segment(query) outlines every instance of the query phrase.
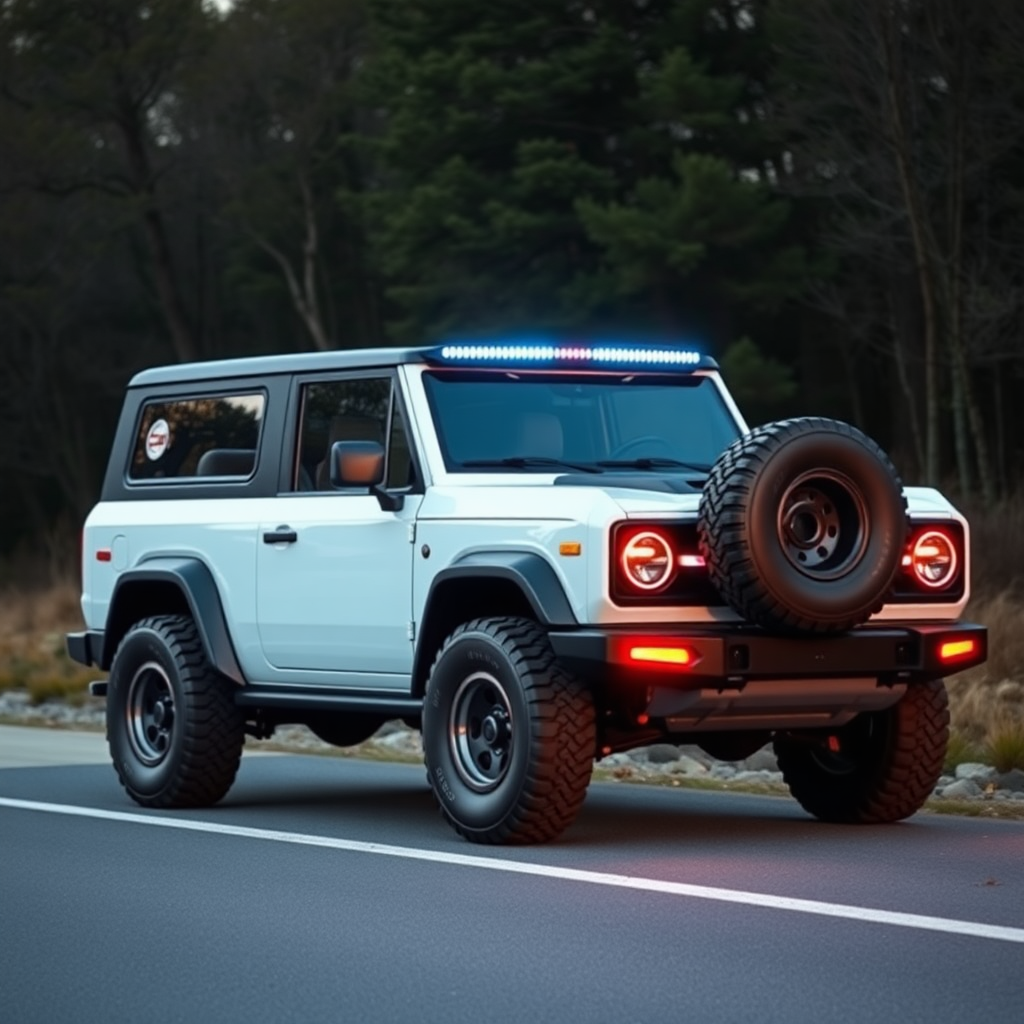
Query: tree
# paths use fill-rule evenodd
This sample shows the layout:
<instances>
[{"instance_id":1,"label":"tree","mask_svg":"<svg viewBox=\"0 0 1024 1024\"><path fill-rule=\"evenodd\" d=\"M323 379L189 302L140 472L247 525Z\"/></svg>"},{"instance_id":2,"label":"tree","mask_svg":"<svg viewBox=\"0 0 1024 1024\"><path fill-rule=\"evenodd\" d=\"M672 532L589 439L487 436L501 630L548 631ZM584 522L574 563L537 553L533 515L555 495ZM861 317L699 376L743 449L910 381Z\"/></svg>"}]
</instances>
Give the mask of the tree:
<instances>
[{"instance_id":1,"label":"tree","mask_svg":"<svg viewBox=\"0 0 1024 1024\"><path fill-rule=\"evenodd\" d=\"M872 0L854 5L835 0L782 0L774 9L776 39L787 58L781 67L787 77L778 94L793 133L794 190L827 198L831 208L823 232L847 265L868 265L882 282L866 331L889 348L904 394L913 398L918 377L923 381L923 429L914 422L925 482L937 485L942 471L942 403L948 388L955 455L962 489L968 491L976 474L987 500L994 500L996 483L989 454L989 427L977 396L976 349L967 327L985 316L976 305L985 298L971 283L997 253L978 229L993 213L1005 176L1005 160L1018 135L1021 82L1013 55L1024 24L1024 11L1012 0L973 5L951 0ZM915 326L907 328L906 299L898 289L912 288ZM835 308L847 308L854 293L847 282L836 289L844 295ZM920 347L907 341L919 332ZM902 271L913 268L910 282Z\"/></svg>"},{"instance_id":2,"label":"tree","mask_svg":"<svg viewBox=\"0 0 1024 1024\"><path fill-rule=\"evenodd\" d=\"M378 120L371 150L375 175L370 196L376 255L388 283L392 329L396 338L523 329L659 329L674 332L709 323L723 342L734 336L732 307L790 287L798 261L792 249L769 261L767 243L778 239L787 209L770 201L765 186L749 180L765 171L756 140L760 128L740 111L752 88L725 66L740 6L720 0L654 0L645 4L548 2L524 7L514 3L429 5L401 0L369 0L375 28L362 86ZM683 289L699 265L707 273L704 282L726 279L724 287Z\"/></svg>"},{"instance_id":3,"label":"tree","mask_svg":"<svg viewBox=\"0 0 1024 1024\"><path fill-rule=\"evenodd\" d=\"M199 348L180 283L161 186L176 140L174 88L185 68L205 48L207 21L202 0L110 0L98 4L69 0L10 0L0 7L0 124L14 158L3 171L3 189L29 191L58 198L89 191L120 200L121 215L141 227L161 310L178 359L196 359Z\"/></svg>"},{"instance_id":4,"label":"tree","mask_svg":"<svg viewBox=\"0 0 1024 1024\"><path fill-rule=\"evenodd\" d=\"M191 98L192 108L210 136L210 165L225 195L224 219L243 233L234 246L236 262L254 271L245 240L270 260L313 347L323 350L334 347L338 334L346 345L374 343L379 336L372 278L363 253L364 243L354 204L337 199L360 191L359 170L349 144L356 114L350 84L361 49L364 17L362 0L241 0L229 9Z\"/></svg>"}]
</instances>

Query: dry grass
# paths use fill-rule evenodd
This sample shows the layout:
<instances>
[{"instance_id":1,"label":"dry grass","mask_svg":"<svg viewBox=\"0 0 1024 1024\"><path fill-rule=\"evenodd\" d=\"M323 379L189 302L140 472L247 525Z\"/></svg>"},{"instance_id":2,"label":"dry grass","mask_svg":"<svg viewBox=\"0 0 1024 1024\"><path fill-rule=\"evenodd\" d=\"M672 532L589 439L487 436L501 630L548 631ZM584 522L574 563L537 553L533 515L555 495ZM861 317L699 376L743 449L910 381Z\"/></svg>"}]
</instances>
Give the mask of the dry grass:
<instances>
[{"instance_id":1,"label":"dry grass","mask_svg":"<svg viewBox=\"0 0 1024 1024\"><path fill-rule=\"evenodd\" d=\"M980 596L989 597L1006 592L1024 606L1024 489L1015 496L987 507L975 499L954 502L970 523L973 591Z\"/></svg>"},{"instance_id":2,"label":"dry grass","mask_svg":"<svg viewBox=\"0 0 1024 1024\"><path fill-rule=\"evenodd\" d=\"M1024 730L1024 603L1008 590L987 599L972 600L966 617L986 625L989 631L989 659L982 665L948 678L952 722L963 744L979 753L998 736Z\"/></svg>"},{"instance_id":3,"label":"dry grass","mask_svg":"<svg viewBox=\"0 0 1024 1024\"><path fill-rule=\"evenodd\" d=\"M35 704L54 697L79 702L85 699L88 682L100 676L97 670L78 665L70 660L64 647L64 633L82 628L77 582L63 582L30 587L9 585L0 591L0 690L26 690Z\"/></svg>"}]
</instances>

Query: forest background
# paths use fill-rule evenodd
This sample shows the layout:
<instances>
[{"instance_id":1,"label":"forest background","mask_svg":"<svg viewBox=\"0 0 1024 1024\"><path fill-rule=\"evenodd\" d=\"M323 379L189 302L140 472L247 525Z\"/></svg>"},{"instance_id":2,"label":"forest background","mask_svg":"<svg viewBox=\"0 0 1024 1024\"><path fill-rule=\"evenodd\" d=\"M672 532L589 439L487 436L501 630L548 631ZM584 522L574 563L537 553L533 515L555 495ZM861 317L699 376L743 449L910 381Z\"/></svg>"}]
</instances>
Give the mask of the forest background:
<instances>
[{"instance_id":1,"label":"forest background","mask_svg":"<svg viewBox=\"0 0 1024 1024\"><path fill-rule=\"evenodd\" d=\"M151 364L267 353L544 334L667 340L697 346L716 357L751 424L798 413L832 415L860 425L889 451L907 483L942 487L972 519L976 595L969 611L992 628L993 660L968 682L985 688L978 700L1024 722L1024 490L1024 216L1024 4L1014 0L271 0L0 0L0 591L0 654L13 686L33 675L25 639L77 624L78 534L98 490L126 380Z\"/></svg>"}]
</instances>

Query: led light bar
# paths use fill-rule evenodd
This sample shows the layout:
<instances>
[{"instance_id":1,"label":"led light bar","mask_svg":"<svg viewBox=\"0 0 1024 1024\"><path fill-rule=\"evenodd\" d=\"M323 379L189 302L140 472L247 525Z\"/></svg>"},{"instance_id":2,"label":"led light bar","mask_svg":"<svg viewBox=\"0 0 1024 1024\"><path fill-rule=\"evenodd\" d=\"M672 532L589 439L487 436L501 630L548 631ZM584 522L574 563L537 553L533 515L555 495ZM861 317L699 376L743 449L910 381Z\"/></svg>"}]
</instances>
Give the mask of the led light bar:
<instances>
[{"instance_id":1,"label":"led light bar","mask_svg":"<svg viewBox=\"0 0 1024 1024\"><path fill-rule=\"evenodd\" d=\"M689 349L617 345L612 344L477 343L473 344L447 344L434 349L430 352L431 359L447 363L521 366L526 365L595 365L612 368L621 366L630 367L674 368L690 369L700 367L714 368L716 364L710 358L695 350Z\"/></svg>"}]
</instances>

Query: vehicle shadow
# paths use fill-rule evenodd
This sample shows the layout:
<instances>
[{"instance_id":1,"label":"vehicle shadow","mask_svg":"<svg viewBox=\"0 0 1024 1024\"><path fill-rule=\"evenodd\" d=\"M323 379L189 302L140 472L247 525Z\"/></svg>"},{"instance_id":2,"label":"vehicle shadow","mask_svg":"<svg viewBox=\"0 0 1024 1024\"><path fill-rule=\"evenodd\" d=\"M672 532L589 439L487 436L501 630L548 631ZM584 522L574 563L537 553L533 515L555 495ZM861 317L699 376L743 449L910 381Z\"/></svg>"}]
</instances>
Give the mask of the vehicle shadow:
<instances>
[{"instance_id":1,"label":"vehicle shadow","mask_svg":"<svg viewBox=\"0 0 1024 1024\"><path fill-rule=\"evenodd\" d=\"M514 849L518 852L533 850L643 845L649 853L677 852L681 849L770 849L776 843L781 848L796 841L835 842L867 847L896 830L903 840L927 833L920 817L893 825L865 826L832 825L816 821L789 797L600 783L592 785L577 819L558 840L537 846L489 847L464 843L443 821L434 802L421 765L390 765L329 760L302 767L303 758L290 763L280 760L274 772L261 771L258 778L241 777L233 792L218 806L222 812L244 814L259 809L261 826L294 831L334 830L341 824L348 834L365 826L379 841L406 844L452 840L461 851L473 853Z\"/></svg>"}]
</instances>

